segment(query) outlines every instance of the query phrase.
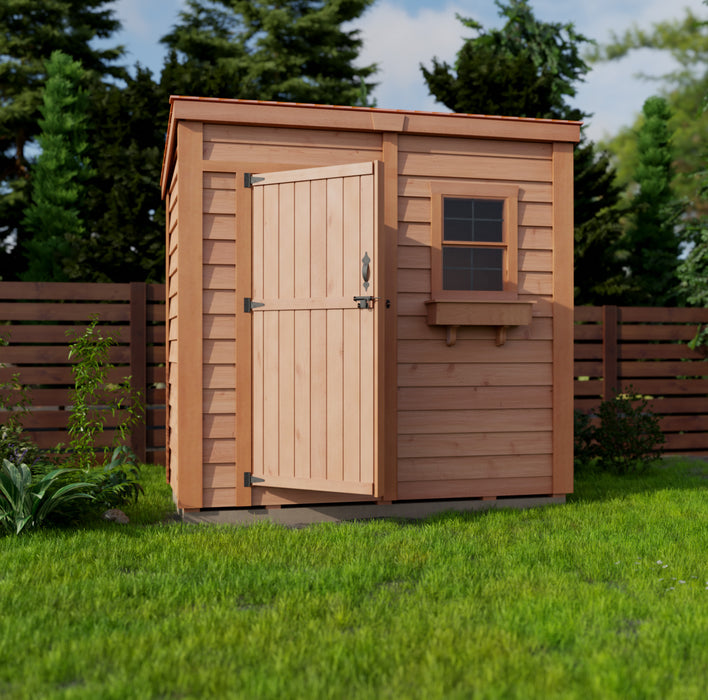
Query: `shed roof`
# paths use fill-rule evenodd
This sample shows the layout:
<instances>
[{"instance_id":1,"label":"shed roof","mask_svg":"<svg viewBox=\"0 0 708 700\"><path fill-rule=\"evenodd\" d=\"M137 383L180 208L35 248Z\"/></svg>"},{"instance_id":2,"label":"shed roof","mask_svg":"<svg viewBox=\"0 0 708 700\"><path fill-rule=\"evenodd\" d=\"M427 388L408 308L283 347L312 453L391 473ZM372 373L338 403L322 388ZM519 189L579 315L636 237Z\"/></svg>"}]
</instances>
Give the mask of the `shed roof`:
<instances>
[{"instance_id":1,"label":"shed roof","mask_svg":"<svg viewBox=\"0 0 708 700\"><path fill-rule=\"evenodd\" d=\"M347 131L384 132L527 141L563 142L579 142L581 122L545 119L398 110L374 108L274 102L233 99L177 96L170 96L171 104L161 180L163 197L166 191L169 175L174 166L176 129L177 123L184 120L226 124L234 124Z\"/></svg>"}]
</instances>

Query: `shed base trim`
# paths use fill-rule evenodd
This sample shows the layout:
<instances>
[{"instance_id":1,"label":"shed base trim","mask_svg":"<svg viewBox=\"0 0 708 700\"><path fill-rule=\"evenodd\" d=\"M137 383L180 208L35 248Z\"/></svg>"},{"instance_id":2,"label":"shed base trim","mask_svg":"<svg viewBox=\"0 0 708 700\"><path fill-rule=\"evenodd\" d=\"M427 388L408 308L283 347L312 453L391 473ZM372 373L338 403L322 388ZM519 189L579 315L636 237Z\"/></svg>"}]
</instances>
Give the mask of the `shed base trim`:
<instances>
[{"instance_id":1,"label":"shed base trim","mask_svg":"<svg viewBox=\"0 0 708 700\"><path fill-rule=\"evenodd\" d=\"M388 504L370 504L303 506L280 508L261 507L253 508L212 509L199 511L181 511L180 516L187 523L250 525L259 522L267 521L293 527L302 526L322 522L336 522L382 518L420 519L443 512L454 511L458 512L481 511L506 508L524 509L534 507L564 504L566 500L565 495L499 498L494 500L473 499L403 502Z\"/></svg>"}]
</instances>

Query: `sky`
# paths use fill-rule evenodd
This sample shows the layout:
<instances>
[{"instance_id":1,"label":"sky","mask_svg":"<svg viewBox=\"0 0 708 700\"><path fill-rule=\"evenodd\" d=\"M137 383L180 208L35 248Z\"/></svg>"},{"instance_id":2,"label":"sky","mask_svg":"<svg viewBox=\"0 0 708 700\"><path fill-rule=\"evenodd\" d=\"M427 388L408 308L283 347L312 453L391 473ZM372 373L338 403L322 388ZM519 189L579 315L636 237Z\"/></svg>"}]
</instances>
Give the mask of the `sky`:
<instances>
[{"instance_id":1,"label":"sky","mask_svg":"<svg viewBox=\"0 0 708 700\"><path fill-rule=\"evenodd\" d=\"M429 95L419 68L421 63L430 67L433 56L452 64L464 38L472 35L456 18L456 14L476 19L486 28L500 27L503 23L494 0L377 0L353 26L359 29L365 45L359 59L362 66L377 62L380 71L375 78L380 84L370 96L380 108L432 111L448 111ZM596 142L615 134L624 126L631 126L645 99L657 91L656 83L638 78L636 74L662 75L673 68L671 58L659 52L643 49L621 60L595 65L579 88L574 104L585 112L594 115L587 121L586 134ZM602 44L611 41L612 33L621 34L634 25L646 29L656 22L685 16L685 8L690 8L697 16L708 17L708 9L701 0L593 0L587 3L568 0L530 0L536 17L545 22L574 23L576 31ZM159 38L168 32L177 21L184 0L116 0L111 4L124 29L111 40L125 46L128 65L138 62L159 74L164 54Z\"/></svg>"}]
</instances>

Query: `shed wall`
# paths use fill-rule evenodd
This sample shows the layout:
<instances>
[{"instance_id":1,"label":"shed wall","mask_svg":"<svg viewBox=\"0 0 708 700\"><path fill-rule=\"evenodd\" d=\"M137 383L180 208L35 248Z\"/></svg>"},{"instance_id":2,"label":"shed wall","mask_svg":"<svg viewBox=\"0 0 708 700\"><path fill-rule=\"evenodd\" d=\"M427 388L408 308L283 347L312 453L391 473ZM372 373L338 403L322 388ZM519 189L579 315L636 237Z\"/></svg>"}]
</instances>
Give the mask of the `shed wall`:
<instances>
[{"instance_id":1,"label":"shed wall","mask_svg":"<svg viewBox=\"0 0 708 700\"><path fill-rule=\"evenodd\" d=\"M203 223L202 227L203 247L203 427L203 507L233 506L235 497L236 423L236 373L235 369L236 307L236 279L238 272L236 261L236 173L211 171L205 163L203 174Z\"/></svg>"},{"instance_id":2,"label":"shed wall","mask_svg":"<svg viewBox=\"0 0 708 700\"><path fill-rule=\"evenodd\" d=\"M514 143L483 140L403 135L399 137L398 331L398 499L515 495L552 492L552 297L553 293L552 250L552 144L540 143ZM487 327L459 327L457 344L447 347L444 327L427 325L425 303L431 296L431 210L430 181L511 184L520 186L519 217L519 300L535 302L532 324L509 329L507 342L496 347L494 329Z\"/></svg>"},{"instance_id":3,"label":"shed wall","mask_svg":"<svg viewBox=\"0 0 708 700\"><path fill-rule=\"evenodd\" d=\"M176 405L177 401L178 337L178 316L177 295L179 220L179 164L174 171L167 198L166 228L167 232L166 280L167 294L167 320L166 337L169 374L167 378L167 398L166 405L167 411L166 462L169 468L169 478L174 494L179 492L179 455L175 438L178 415Z\"/></svg>"}]
</instances>

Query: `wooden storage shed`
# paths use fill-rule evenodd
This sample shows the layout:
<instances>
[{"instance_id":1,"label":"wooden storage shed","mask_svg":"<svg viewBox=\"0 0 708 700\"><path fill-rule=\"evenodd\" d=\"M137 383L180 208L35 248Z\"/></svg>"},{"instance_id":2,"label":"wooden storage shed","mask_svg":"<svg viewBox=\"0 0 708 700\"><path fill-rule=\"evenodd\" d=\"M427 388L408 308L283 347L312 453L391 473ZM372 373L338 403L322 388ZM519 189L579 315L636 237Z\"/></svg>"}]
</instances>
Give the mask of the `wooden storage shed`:
<instances>
[{"instance_id":1,"label":"wooden storage shed","mask_svg":"<svg viewBox=\"0 0 708 700\"><path fill-rule=\"evenodd\" d=\"M573 122L182 97L172 97L162 181L167 210L168 384L168 474L179 509L189 510L311 504L565 495L573 489L573 144L579 140L580 123Z\"/></svg>"}]
</instances>

